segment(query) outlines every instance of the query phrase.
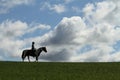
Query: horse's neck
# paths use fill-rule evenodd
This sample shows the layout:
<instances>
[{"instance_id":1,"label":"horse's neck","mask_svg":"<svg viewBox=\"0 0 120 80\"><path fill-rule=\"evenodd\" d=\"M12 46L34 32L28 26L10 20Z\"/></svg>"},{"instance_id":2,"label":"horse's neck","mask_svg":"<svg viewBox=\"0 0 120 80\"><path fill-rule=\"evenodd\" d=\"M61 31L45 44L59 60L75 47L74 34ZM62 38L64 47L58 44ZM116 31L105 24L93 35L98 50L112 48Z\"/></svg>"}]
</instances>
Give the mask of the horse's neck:
<instances>
[{"instance_id":1,"label":"horse's neck","mask_svg":"<svg viewBox=\"0 0 120 80\"><path fill-rule=\"evenodd\" d=\"M38 51L38 57L42 51L40 48Z\"/></svg>"}]
</instances>

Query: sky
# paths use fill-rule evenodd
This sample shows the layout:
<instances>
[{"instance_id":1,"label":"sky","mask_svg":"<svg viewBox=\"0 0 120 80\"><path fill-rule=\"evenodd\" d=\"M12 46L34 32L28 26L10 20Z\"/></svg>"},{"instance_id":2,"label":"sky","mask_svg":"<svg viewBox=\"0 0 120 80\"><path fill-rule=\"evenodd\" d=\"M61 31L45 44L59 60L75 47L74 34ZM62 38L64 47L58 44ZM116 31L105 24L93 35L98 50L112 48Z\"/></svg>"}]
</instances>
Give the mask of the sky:
<instances>
[{"instance_id":1,"label":"sky","mask_svg":"<svg viewBox=\"0 0 120 80\"><path fill-rule=\"evenodd\" d=\"M36 42L35 43L35 48L40 48L38 47L46 46L48 51L47 53L43 52L41 54L39 58L39 61L55 62L116 62L120 61L120 13L120 1L118 0L0 0L0 60L3 61L21 61L21 55L23 50L27 49L31 49L32 41ZM34 60L36 59L32 58L30 59Z\"/></svg>"}]
</instances>

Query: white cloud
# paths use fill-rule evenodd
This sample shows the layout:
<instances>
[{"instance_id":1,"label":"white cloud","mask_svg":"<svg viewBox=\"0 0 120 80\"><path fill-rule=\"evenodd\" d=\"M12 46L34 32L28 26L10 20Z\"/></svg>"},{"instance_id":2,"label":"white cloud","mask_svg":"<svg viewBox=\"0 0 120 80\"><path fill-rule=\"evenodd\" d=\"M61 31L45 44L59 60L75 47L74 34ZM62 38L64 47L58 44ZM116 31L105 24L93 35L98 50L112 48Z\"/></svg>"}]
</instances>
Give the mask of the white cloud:
<instances>
[{"instance_id":1,"label":"white cloud","mask_svg":"<svg viewBox=\"0 0 120 80\"><path fill-rule=\"evenodd\" d=\"M92 21L97 23L104 22L111 23L113 25L120 25L120 19L119 18L120 14L119 16L120 6L117 4L120 3L120 1L116 0L105 0L107 1L99 2L94 4L90 4L90 3L86 5L84 9L83 8L83 13L84 11L86 18L87 16L87 20L88 18L90 23L90 19L92 24Z\"/></svg>"},{"instance_id":2,"label":"white cloud","mask_svg":"<svg viewBox=\"0 0 120 80\"><path fill-rule=\"evenodd\" d=\"M88 26L82 18L78 16L73 16L75 17L67 18L65 17L55 28L55 29L47 34L46 33L47 37L42 37L46 41L44 41L39 44L43 45L47 45L49 49L51 49L46 56L40 58L45 59L52 61L70 61L77 62L75 61L90 62L94 62L111 61L110 58L113 61L120 60L118 59L112 58L114 56L111 53L115 51L114 47L113 49L113 46L116 42L120 40L120 37L115 35L119 35L120 34L120 30L114 28L116 27L110 24L105 22L97 24L94 21L94 26L92 27ZM85 45L90 45L92 48L88 51L84 51L86 52L80 53L82 52L78 50L81 50ZM53 57L57 57L57 59L55 58ZM115 54L117 53L112 53Z\"/></svg>"},{"instance_id":3,"label":"white cloud","mask_svg":"<svg viewBox=\"0 0 120 80\"><path fill-rule=\"evenodd\" d=\"M65 6L61 4L56 4L58 5L52 5L54 6L49 9L53 10L58 13L61 13L66 11Z\"/></svg>"},{"instance_id":4,"label":"white cloud","mask_svg":"<svg viewBox=\"0 0 120 80\"><path fill-rule=\"evenodd\" d=\"M0 26L0 45L1 43L0 47L0 51L2 51L2 54L1 52L0 56L3 56L4 54L4 58L6 56L10 56L14 54L18 56L20 52L20 49L24 46L23 42L24 43L23 41L18 39L20 37L23 35L24 35L26 28L27 30L28 25L26 23L19 21L11 21L7 20L7 21L1 23Z\"/></svg>"},{"instance_id":5,"label":"white cloud","mask_svg":"<svg viewBox=\"0 0 120 80\"><path fill-rule=\"evenodd\" d=\"M82 39L81 38L77 36L79 36L78 34L81 34L78 32L85 30L85 25L83 20L79 17L75 16L76 17L66 18L68 17L63 18L63 20L57 25L53 31L51 31L40 38L36 38L37 40L40 45L47 46L48 52L45 56L42 56L39 58L51 61L70 61L70 59L75 53L77 48L73 48L75 47L82 43L82 41L79 43L74 40L78 38ZM84 35L83 32L80 36L82 36Z\"/></svg>"},{"instance_id":6,"label":"white cloud","mask_svg":"<svg viewBox=\"0 0 120 80\"><path fill-rule=\"evenodd\" d=\"M112 56L108 58L110 62L111 60L111 62L114 61L118 61L116 62L120 61L119 55L120 57L120 52L116 52L116 53L110 55Z\"/></svg>"},{"instance_id":7,"label":"white cloud","mask_svg":"<svg viewBox=\"0 0 120 80\"><path fill-rule=\"evenodd\" d=\"M21 39L21 37L27 34L33 33L31 31L32 31L34 32L36 29L41 31L41 30L45 29L49 29L50 27L49 25L43 24L32 25L25 22L19 21L21 20L16 21L6 20L7 21L2 21L4 22L0 23L0 45L1 43L0 48L0 52L2 52L0 55L1 58L4 59L9 60L6 58L11 57L18 57L20 60L21 53L22 55L22 51L25 47L29 47L27 45L31 44L31 43L34 39L31 35L30 38L23 37L25 38L23 39ZM31 27L28 26L31 25Z\"/></svg>"},{"instance_id":8,"label":"white cloud","mask_svg":"<svg viewBox=\"0 0 120 80\"><path fill-rule=\"evenodd\" d=\"M108 15L105 19L110 23L117 25L120 25L120 17L119 19L120 15L119 12L120 14L120 4L119 6L120 2L119 0L110 0L111 2L114 6L114 8L111 8L114 10L110 12L112 13L108 14ZM110 1L108 0L107 0L108 2Z\"/></svg>"},{"instance_id":9,"label":"white cloud","mask_svg":"<svg viewBox=\"0 0 120 80\"><path fill-rule=\"evenodd\" d=\"M16 6L21 5L25 5L32 4L34 0L1 0L0 3L0 14L3 14L9 12L9 8L10 9Z\"/></svg>"},{"instance_id":10,"label":"white cloud","mask_svg":"<svg viewBox=\"0 0 120 80\"><path fill-rule=\"evenodd\" d=\"M51 38L48 40L48 43L54 45L63 45L70 44L68 45L72 44L71 45L75 43L77 44L75 40L77 37L80 38L80 37L77 36L81 36L85 35L86 34L79 32L86 29L84 28L86 28L83 20L79 17L75 17L69 18L66 17L64 18L63 19L57 26L56 28L55 26L54 32L53 30L50 34L49 32Z\"/></svg>"},{"instance_id":11,"label":"white cloud","mask_svg":"<svg viewBox=\"0 0 120 80\"><path fill-rule=\"evenodd\" d=\"M24 34L24 30L26 29L28 25L26 23L19 21L15 21L17 22L7 20L7 21L4 22L0 24L0 34L1 36L0 37L10 38L14 37L18 37Z\"/></svg>"},{"instance_id":12,"label":"white cloud","mask_svg":"<svg viewBox=\"0 0 120 80\"><path fill-rule=\"evenodd\" d=\"M51 4L47 2L46 1L43 5L42 3L42 7L39 9L42 10L47 9L53 11L57 13L62 13L66 11L66 9L65 5L61 4Z\"/></svg>"},{"instance_id":13,"label":"white cloud","mask_svg":"<svg viewBox=\"0 0 120 80\"><path fill-rule=\"evenodd\" d=\"M75 56L71 58L71 60L76 61L119 61L119 58L116 56L119 55L119 52L111 53L115 51L114 47L113 49L113 44L115 44L118 40L119 42L120 38L118 35L120 34L120 30L115 28L116 26L120 25L119 22L120 18L119 20L119 7L118 5L119 1L117 0L116 1L112 0L108 0L106 1L100 2L93 4L87 4L83 10L84 14L85 12L85 16L84 19L86 23L87 21L87 27L89 27L89 33L87 33L88 38L84 39L86 40L86 39L88 40L87 43L91 44L92 48L93 46L92 50L85 53L80 54Z\"/></svg>"},{"instance_id":14,"label":"white cloud","mask_svg":"<svg viewBox=\"0 0 120 80\"><path fill-rule=\"evenodd\" d=\"M85 14L86 15L91 15L93 10L94 10L94 5L89 3L87 4L86 5L83 9L83 11Z\"/></svg>"},{"instance_id":15,"label":"white cloud","mask_svg":"<svg viewBox=\"0 0 120 80\"><path fill-rule=\"evenodd\" d=\"M30 23L31 28L25 32L28 33L33 32L39 29L42 30L49 30L51 28L50 25L42 24L36 24L32 23L31 25Z\"/></svg>"}]
</instances>

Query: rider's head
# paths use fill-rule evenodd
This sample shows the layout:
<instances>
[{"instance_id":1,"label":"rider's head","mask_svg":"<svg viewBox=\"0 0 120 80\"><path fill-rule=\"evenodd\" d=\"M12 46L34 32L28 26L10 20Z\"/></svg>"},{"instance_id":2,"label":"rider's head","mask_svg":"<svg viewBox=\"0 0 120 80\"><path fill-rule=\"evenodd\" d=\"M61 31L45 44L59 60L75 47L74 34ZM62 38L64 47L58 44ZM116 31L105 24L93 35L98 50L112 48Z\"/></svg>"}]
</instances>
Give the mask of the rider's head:
<instances>
[{"instance_id":1,"label":"rider's head","mask_svg":"<svg viewBox=\"0 0 120 80\"><path fill-rule=\"evenodd\" d=\"M35 42L32 42L32 44L35 44Z\"/></svg>"}]
</instances>

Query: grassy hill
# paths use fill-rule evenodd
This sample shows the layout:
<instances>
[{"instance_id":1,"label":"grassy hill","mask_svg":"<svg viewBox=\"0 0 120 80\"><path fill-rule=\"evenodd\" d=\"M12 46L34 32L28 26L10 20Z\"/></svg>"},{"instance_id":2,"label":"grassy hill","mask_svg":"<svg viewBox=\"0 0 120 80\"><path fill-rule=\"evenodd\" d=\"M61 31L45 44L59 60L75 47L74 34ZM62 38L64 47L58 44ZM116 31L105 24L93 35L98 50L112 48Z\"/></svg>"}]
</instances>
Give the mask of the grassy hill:
<instances>
[{"instance_id":1,"label":"grassy hill","mask_svg":"<svg viewBox=\"0 0 120 80\"><path fill-rule=\"evenodd\" d=\"M43 62L37 62L39 63L34 62L28 63L30 62L0 62L0 80L120 80L120 63L65 63Z\"/></svg>"}]
</instances>

